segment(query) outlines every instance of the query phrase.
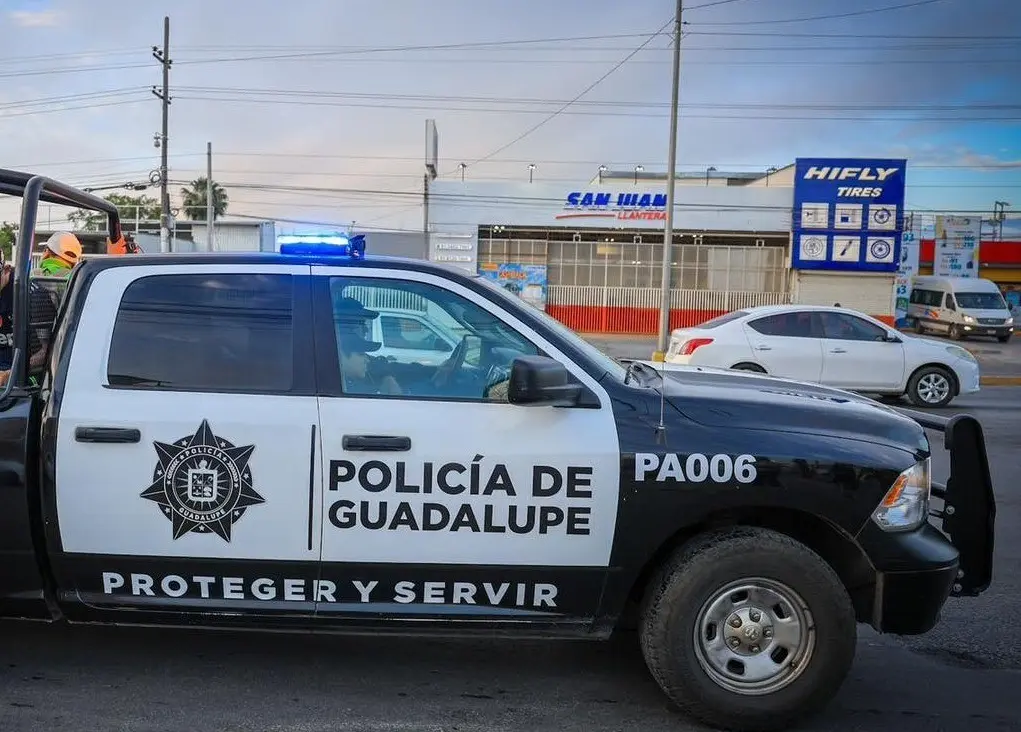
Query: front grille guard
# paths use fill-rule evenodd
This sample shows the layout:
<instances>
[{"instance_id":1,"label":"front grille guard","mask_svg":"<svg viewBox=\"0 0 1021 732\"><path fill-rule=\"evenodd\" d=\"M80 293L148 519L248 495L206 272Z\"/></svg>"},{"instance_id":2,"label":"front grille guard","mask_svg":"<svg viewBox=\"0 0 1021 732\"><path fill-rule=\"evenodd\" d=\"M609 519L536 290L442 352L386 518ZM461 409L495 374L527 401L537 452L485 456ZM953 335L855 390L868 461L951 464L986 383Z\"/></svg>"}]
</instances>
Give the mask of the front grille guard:
<instances>
[{"instance_id":1,"label":"front grille guard","mask_svg":"<svg viewBox=\"0 0 1021 732\"><path fill-rule=\"evenodd\" d=\"M949 538L960 554L959 572L951 592L952 596L975 597L989 588L992 577L996 506L982 428L978 420L969 415L957 415L948 419L904 409L898 409L925 428L944 433L944 446L950 454L950 475L945 485L933 482L932 495L943 502L943 507L930 509L931 522Z\"/></svg>"}]
</instances>

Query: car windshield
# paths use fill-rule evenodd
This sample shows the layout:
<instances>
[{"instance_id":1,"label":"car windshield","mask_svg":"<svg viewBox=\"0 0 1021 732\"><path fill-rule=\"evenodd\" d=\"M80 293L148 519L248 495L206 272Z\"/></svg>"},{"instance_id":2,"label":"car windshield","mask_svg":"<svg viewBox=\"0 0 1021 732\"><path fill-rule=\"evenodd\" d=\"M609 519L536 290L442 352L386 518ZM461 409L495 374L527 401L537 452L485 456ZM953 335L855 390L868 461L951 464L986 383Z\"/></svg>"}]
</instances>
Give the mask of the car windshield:
<instances>
[{"instance_id":1,"label":"car windshield","mask_svg":"<svg viewBox=\"0 0 1021 732\"><path fill-rule=\"evenodd\" d=\"M980 293L958 292L955 295L958 306L963 309L986 309L993 310L1006 309L1006 304L1002 297L999 293Z\"/></svg>"},{"instance_id":2,"label":"car windshield","mask_svg":"<svg viewBox=\"0 0 1021 732\"><path fill-rule=\"evenodd\" d=\"M618 362L581 337L574 331L545 312L536 308L532 308L533 314L549 327L583 353L600 367L610 373L615 379L622 380L626 374L626 369ZM482 277L478 277L476 281L508 302L519 307L531 307L515 295L509 292L504 288Z\"/></svg>"}]
</instances>

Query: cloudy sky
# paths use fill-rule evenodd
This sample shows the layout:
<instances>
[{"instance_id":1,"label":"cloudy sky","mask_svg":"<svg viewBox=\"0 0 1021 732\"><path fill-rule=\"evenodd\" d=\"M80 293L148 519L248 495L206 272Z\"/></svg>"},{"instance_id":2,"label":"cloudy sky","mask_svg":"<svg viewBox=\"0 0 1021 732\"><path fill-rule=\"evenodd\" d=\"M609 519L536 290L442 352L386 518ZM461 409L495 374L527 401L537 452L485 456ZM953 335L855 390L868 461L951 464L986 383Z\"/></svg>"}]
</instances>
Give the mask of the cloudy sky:
<instances>
[{"instance_id":1,"label":"cloudy sky","mask_svg":"<svg viewBox=\"0 0 1021 732\"><path fill-rule=\"evenodd\" d=\"M461 161L472 178L527 180L530 162L538 179L563 182L565 191L593 177L600 163L623 169L665 170L670 92L670 26L675 0L379 0L370 3L345 0L0 0L0 166L44 172L85 187L146 181L160 159L152 140L160 125L160 105L150 90L161 78L151 47L162 42L163 15L171 16L171 83L170 158L172 190L204 172L206 141L214 146L214 177L227 187L233 213L394 228L419 227L425 119L436 118L440 134L440 173L455 178ZM686 0L678 160L681 170L765 170L803 156L895 156L908 158L908 207L917 210L990 210L997 199L1021 205L1021 1L977 0ZM9 202L0 207L0 218L14 218Z\"/></svg>"}]
</instances>

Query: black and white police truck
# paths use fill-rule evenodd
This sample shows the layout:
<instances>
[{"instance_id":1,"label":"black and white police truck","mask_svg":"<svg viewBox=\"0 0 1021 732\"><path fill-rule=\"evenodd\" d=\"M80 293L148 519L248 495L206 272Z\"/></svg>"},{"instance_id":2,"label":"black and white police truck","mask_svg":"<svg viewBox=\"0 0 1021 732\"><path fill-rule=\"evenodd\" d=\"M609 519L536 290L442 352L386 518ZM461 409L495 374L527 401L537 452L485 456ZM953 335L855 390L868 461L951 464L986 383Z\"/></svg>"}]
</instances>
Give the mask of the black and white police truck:
<instances>
[{"instance_id":1,"label":"black and white police truck","mask_svg":"<svg viewBox=\"0 0 1021 732\"><path fill-rule=\"evenodd\" d=\"M337 632L606 639L617 629L636 630L650 673L680 710L713 726L742 730L778 730L823 707L838 690L854 659L858 622L892 634L922 634L933 627L948 596L975 596L990 586L995 506L981 427L972 417L915 416L842 391L746 373L694 369L665 378L649 365L616 363L544 313L478 276L421 261L365 256L365 241L330 246L299 245L274 253L145 254L85 261L75 269L53 324L47 369L33 386L26 361L29 261L27 247L18 247L15 276L15 364L0 396L0 617L51 621ZM413 324L382 331L391 341L386 360L374 358L374 306L417 310L461 334L461 343L437 366L400 358L400 343L429 347ZM46 178L0 170L0 192L23 196L20 237L31 242L39 200L106 212L113 235L120 231L116 210L108 202ZM932 484L926 427L943 433L952 463L946 485Z\"/></svg>"}]
</instances>

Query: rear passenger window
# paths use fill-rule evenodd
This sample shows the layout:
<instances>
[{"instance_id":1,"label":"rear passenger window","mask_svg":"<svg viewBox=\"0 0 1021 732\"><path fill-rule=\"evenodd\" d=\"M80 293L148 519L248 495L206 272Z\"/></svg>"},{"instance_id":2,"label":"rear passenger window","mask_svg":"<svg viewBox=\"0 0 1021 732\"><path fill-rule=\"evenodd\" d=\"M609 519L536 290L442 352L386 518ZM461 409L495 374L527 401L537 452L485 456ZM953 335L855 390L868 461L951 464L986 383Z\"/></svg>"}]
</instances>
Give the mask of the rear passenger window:
<instances>
[{"instance_id":1,"label":"rear passenger window","mask_svg":"<svg viewBox=\"0 0 1021 732\"><path fill-rule=\"evenodd\" d=\"M292 312L292 277L284 274L164 274L141 278L128 286L119 305L108 361L108 379L111 386L197 391L288 392L293 385Z\"/></svg>"},{"instance_id":2,"label":"rear passenger window","mask_svg":"<svg viewBox=\"0 0 1021 732\"><path fill-rule=\"evenodd\" d=\"M773 336L812 338L818 336L818 329L815 325L815 318L812 312L800 311L782 313L753 320L748 325L754 330L764 335Z\"/></svg>"}]
</instances>

